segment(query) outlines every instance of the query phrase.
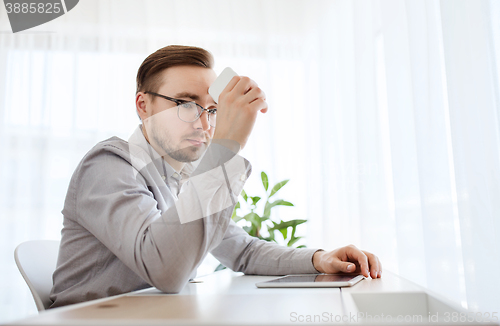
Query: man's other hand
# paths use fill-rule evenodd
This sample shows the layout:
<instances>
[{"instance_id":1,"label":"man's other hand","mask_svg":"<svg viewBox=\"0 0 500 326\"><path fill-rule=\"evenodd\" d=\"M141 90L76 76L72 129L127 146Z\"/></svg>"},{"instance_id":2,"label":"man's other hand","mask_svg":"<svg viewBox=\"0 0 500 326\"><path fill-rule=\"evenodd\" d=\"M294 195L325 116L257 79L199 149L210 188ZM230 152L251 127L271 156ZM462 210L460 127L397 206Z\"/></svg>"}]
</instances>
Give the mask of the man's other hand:
<instances>
[{"instance_id":1,"label":"man's other hand","mask_svg":"<svg viewBox=\"0 0 500 326\"><path fill-rule=\"evenodd\" d=\"M313 256L313 265L319 272L331 274L336 273L359 273L366 277L371 276L373 279L381 277L382 271L382 266L377 256L371 253L359 249L353 245L349 245L329 252L323 251L317 251Z\"/></svg>"}]
</instances>

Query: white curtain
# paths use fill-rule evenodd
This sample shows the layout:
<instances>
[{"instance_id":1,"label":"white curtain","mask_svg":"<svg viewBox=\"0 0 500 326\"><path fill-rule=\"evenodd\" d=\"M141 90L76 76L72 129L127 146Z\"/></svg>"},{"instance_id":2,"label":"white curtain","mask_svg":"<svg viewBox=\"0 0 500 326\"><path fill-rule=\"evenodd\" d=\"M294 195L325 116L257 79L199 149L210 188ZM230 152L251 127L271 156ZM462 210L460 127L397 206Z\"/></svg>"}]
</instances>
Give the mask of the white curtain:
<instances>
[{"instance_id":1,"label":"white curtain","mask_svg":"<svg viewBox=\"0 0 500 326\"><path fill-rule=\"evenodd\" d=\"M205 47L215 55L217 73L227 66L256 80L267 94L270 111L260 117L243 155L252 162L254 174L245 188L251 194L261 193L260 171L265 170L273 183L289 177L291 181L279 194L296 206L280 208L278 215L281 219L304 218L310 220L299 231L308 247L331 249L352 243L379 256L385 268L441 294L474 311L500 311L500 282L495 272L500 270L499 105L500 4L495 0L468 0L242 1L189 1L83 0L66 15L29 31L11 34L5 10L0 9L0 125L0 269L0 323L37 312L30 295L13 262L13 250L18 243L32 239L59 239L62 222L61 210L70 176L83 155L97 142L115 135L126 139L139 122L134 110L135 74L142 60L154 50L169 44L185 44Z\"/></svg>"}]
</instances>

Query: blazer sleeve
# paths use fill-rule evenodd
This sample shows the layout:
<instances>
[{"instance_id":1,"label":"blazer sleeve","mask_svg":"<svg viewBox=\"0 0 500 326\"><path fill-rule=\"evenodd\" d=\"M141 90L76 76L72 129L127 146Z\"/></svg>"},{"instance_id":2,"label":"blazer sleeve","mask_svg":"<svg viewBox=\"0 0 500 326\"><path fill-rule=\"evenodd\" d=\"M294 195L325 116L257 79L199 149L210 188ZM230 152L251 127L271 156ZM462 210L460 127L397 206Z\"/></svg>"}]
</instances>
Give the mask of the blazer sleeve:
<instances>
[{"instance_id":1,"label":"blazer sleeve","mask_svg":"<svg viewBox=\"0 0 500 326\"><path fill-rule=\"evenodd\" d=\"M246 274L271 275L304 274L315 273L319 273L314 267L312 263L313 254L320 249L296 248L292 248L284 247L276 243L263 240L251 236L235 223L231 220L228 228L220 244L211 251L212 255L218 259L225 266L235 271L242 272Z\"/></svg>"}]
</instances>

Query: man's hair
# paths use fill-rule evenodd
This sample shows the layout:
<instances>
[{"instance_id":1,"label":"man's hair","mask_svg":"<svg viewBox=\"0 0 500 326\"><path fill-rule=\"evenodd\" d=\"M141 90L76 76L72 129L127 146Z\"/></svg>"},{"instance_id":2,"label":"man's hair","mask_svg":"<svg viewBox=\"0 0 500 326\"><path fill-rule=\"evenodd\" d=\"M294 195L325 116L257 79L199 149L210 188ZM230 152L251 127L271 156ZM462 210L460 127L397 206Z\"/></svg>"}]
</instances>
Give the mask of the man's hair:
<instances>
[{"instance_id":1,"label":"man's hair","mask_svg":"<svg viewBox=\"0 0 500 326\"><path fill-rule=\"evenodd\" d=\"M136 93L142 91L157 92L161 86L162 82L161 77L161 73L166 69L171 67L184 65L205 67L206 68L213 68L213 62L214 62L212 54L206 50L198 47L177 45L169 45L158 50L147 57L138 69L137 78L137 86Z\"/></svg>"}]
</instances>

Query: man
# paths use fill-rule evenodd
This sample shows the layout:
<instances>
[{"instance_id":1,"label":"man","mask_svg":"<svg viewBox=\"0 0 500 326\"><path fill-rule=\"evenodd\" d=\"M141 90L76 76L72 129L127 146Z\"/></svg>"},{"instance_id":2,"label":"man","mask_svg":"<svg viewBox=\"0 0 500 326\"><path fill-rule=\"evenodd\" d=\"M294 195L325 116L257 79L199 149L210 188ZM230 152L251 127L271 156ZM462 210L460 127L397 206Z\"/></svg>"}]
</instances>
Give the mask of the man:
<instances>
[{"instance_id":1,"label":"man","mask_svg":"<svg viewBox=\"0 0 500 326\"><path fill-rule=\"evenodd\" d=\"M327 253L323 250L286 248L250 236L231 220L231 215L238 196L250 172L250 163L236 154L245 146L259 112L265 113L268 109L265 94L254 81L246 77L234 77L221 94L217 104L208 93L208 89L216 77L211 54L204 49L184 46L167 46L150 55L140 66L137 77L136 109L142 123L127 142L115 136L98 144L82 159L71 180L63 210L64 224L57 268L53 275L54 283L51 295L54 307L115 295L152 286L169 293L177 293L184 287L209 251L227 267L247 274L280 275L296 273L317 273L358 272L373 278L381 277L381 264L375 255L349 245Z\"/></svg>"}]
</instances>

